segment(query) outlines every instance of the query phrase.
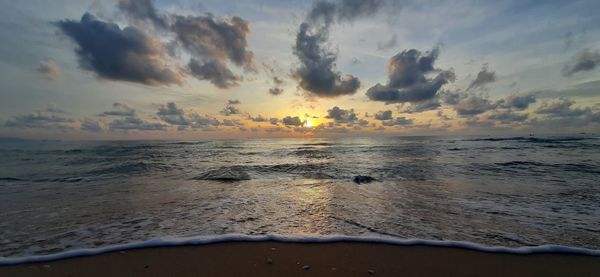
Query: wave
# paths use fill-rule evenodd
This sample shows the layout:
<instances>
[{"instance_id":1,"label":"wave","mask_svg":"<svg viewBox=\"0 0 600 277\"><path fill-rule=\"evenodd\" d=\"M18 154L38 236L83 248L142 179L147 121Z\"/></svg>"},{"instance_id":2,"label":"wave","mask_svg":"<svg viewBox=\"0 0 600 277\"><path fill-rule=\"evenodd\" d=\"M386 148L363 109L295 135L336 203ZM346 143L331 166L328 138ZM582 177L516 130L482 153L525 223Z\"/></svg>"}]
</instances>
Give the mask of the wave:
<instances>
[{"instance_id":1,"label":"wave","mask_svg":"<svg viewBox=\"0 0 600 277\"><path fill-rule=\"evenodd\" d=\"M244 168L240 166L234 166L232 167L226 167L214 169L206 172L196 177L191 178L197 180L210 180L228 182L233 182L246 180L250 180L251 178Z\"/></svg>"},{"instance_id":2,"label":"wave","mask_svg":"<svg viewBox=\"0 0 600 277\"><path fill-rule=\"evenodd\" d=\"M343 242L376 243L403 246L424 246L454 248L472 250L489 253L516 254L520 255L543 254L572 254L579 255L600 256L600 250L576 247L572 247L557 245L549 245L518 247L487 246L471 242L461 241L415 239L402 239L389 237L355 236L292 236L266 235L258 236L234 234L229 235L203 236L184 238L162 238L139 242L107 246L105 247L79 249L53 254L11 258L0 257L0 265L13 265L26 263L47 262L71 258L98 255L104 253L158 247L204 245L227 242L277 242L300 243L326 243Z\"/></svg>"},{"instance_id":3,"label":"wave","mask_svg":"<svg viewBox=\"0 0 600 277\"><path fill-rule=\"evenodd\" d=\"M586 140L592 138L584 137L548 137L544 138L540 137L499 137L495 138L493 137L491 138L466 139L463 141L516 141L536 143L555 143L566 142Z\"/></svg>"}]
</instances>

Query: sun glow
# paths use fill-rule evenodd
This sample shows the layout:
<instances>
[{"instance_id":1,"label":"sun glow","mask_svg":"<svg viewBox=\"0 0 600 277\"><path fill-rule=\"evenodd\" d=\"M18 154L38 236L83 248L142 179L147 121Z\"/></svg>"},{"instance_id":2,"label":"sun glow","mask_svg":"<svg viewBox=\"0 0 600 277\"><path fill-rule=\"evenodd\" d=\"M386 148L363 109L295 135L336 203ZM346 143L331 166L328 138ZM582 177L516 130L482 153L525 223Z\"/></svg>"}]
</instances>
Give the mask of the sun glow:
<instances>
[{"instance_id":1,"label":"sun glow","mask_svg":"<svg viewBox=\"0 0 600 277\"><path fill-rule=\"evenodd\" d=\"M309 128L314 126L314 123L312 121L308 120L306 120L305 124L306 125L304 126Z\"/></svg>"}]
</instances>

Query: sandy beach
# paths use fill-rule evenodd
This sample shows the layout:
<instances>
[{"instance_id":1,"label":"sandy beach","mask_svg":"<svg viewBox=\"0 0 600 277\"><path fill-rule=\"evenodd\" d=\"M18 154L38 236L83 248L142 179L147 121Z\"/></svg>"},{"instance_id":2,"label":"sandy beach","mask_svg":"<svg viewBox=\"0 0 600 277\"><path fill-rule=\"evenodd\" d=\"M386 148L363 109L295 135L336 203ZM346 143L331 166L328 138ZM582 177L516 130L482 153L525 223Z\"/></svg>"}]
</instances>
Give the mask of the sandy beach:
<instances>
[{"instance_id":1,"label":"sandy beach","mask_svg":"<svg viewBox=\"0 0 600 277\"><path fill-rule=\"evenodd\" d=\"M0 276L255 276L600 276L600 257L562 254L539 254L523 255L488 253L471 250L443 247L419 246L401 246L385 244L352 242L326 243L241 242L227 242L200 246L158 247L115 252L41 263L33 263L0 267Z\"/></svg>"}]
</instances>

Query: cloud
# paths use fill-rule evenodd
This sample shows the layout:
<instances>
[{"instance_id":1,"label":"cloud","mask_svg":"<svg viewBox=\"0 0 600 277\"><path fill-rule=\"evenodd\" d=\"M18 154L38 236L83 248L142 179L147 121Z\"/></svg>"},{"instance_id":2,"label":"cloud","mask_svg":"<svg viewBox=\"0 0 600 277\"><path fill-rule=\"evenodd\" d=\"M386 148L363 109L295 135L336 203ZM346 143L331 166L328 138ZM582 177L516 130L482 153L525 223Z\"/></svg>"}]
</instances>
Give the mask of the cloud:
<instances>
[{"instance_id":1,"label":"cloud","mask_svg":"<svg viewBox=\"0 0 600 277\"><path fill-rule=\"evenodd\" d=\"M513 108L519 110L524 110L528 108L530 104L532 104L536 102L536 96L533 94L513 94L515 95L511 95L505 99L500 101L501 106L505 108Z\"/></svg>"},{"instance_id":2,"label":"cloud","mask_svg":"<svg viewBox=\"0 0 600 277\"><path fill-rule=\"evenodd\" d=\"M241 77L235 75L225 64L210 60L203 63L193 58L189 61L188 67L191 74L199 80L207 80L216 86L223 89L239 85L238 83L241 79Z\"/></svg>"},{"instance_id":3,"label":"cloud","mask_svg":"<svg viewBox=\"0 0 600 277\"><path fill-rule=\"evenodd\" d=\"M261 115L259 115L255 117L253 117L249 115L248 118L249 119L254 122L269 122L269 118L264 117Z\"/></svg>"},{"instance_id":4,"label":"cloud","mask_svg":"<svg viewBox=\"0 0 600 277\"><path fill-rule=\"evenodd\" d=\"M178 108L174 102L169 102L165 105L159 105L159 109L156 114L160 119L169 124L174 125L183 126L187 126L191 125L191 121L187 118L183 109Z\"/></svg>"},{"instance_id":5,"label":"cloud","mask_svg":"<svg viewBox=\"0 0 600 277\"><path fill-rule=\"evenodd\" d=\"M225 126L243 126L244 124L240 122L239 121L239 120L224 119L222 122L222 125Z\"/></svg>"},{"instance_id":6,"label":"cloud","mask_svg":"<svg viewBox=\"0 0 600 277\"><path fill-rule=\"evenodd\" d=\"M477 75L478 76L474 79L466 90L467 91L471 90L472 89L484 87L486 84L491 83L496 81L496 79L495 72L491 71L488 71L487 65L486 67L485 65Z\"/></svg>"},{"instance_id":7,"label":"cloud","mask_svg":"<svg viewBox=\"0 0 600 277\"><path fill-rule=\"evenodd\" d=\"M328 41L328 29L321 28L311 34L309 23L302 23L296 38L296 43L294 47L294 53L300 61L301 65L293 73L294 77L298 80L300 87L314 95L321 97L334 97L354 94L360 86L360 82L358 78L348 74L342 76L341 72L335 70L336 54L324 48L324 44Z\"/></svg>"},{"instance_id":8,"label":"cloud","mask_svg":"<svg viewBox=\"0 0 600 277\"><path fill-rule=\"evenodd\" d=\"M297 116L291 117L292 116L287 116L283 118L282 119L281 121L284 125L289 126L301 126L305 123Z\"/></svg>"},{"instance_id":9,"label":"cloud","mask_svg":"<svg viewBox=\"0 0 600 277\"><path fill-rule=\"evenodd\" d=\"M23 129L44 129L65 131L73 128L72 123L76 122L74 120L63 116L64 112L51 107L41 111L40 110L24 115L16 116L11 120L5 121L5 127Z\"/></svg>"},{"instance_id":10,"label":"cloud","mask_svg":"<svg viewBox=\"0 0 600 277\"><path fill-rule=\"evenodd\" d=\"M232 115L241 114L241 112L239 108L238 108L234 105L228 104L221 112L222 115L228 116Z\"/></svg>"},{"instance_id":11,"label":"cloud","mask_svg":"<svg viewBox=\"0 0 600 277\"><path fill-rule=\"evenodd\" d=\"M440 107L442 105L437 97L432 99L431 99L420 102L417 102L413 103L402 112L409 113L418 113L436 109Z\"/></svg>"},{"instance_id":12,"label":"cloud","mask_svg":"<svg viewBox=\"0 0 600 277\"><path fill-rule=\"evenodd\" d=\"M109 130L114 131L127 131L131 130L148 131L161 131L166 130L166 125L159 123L154 123L143 120L135 116L129 116L120 119L116 119L109 123Z\"/></svg>"},{"instance_id":13,"label":"cloud","mask_svg":"<svg viewBox=\"0 0 600 277\"><path fill-rule=\"evenodd\" d=\"M282 94L284 92L283 89L282 89L278 87L273 87L269 89L269 94L274 95L272 96L277 96Z\"/></svg>"},{"instance_id":14,"label":"cloud","mask_svg":"<svg viewBox=\"0 0 600 277\"><path fill-rule=\"evenodd\" d=\"M397 117L396 119L383 121L382 124L384 126L406 126L411 125L413 124L413 120L405 117Z\"/></svg>"},{"instance_id":15,"label":"cloud","mask_svg":"<svg viewBox=\"0 0 600 277\"><path fill-rule=\"evenodd\" d=\"M270 118L269 121L272 125L278 125L279 121L280 123L279 119L275 118Z\"/></svg>"},{"instance_id":16,"label":"cloud","mask_svg":"<svg viewBox=\"0 0 600 277\"><path fill-rule=\"evenodd\" d=\"M95 120L86 118L82 121L81 122L80 129L81 131L97 133L97 132L101 132L103 129L98 120Z\"/></svg>"},{"instance_id":17,"label":"cloud","mask_svg":"<svg viewBox=\"0 0 600 277\"><path fill-rule=\"evenodd\" d=\"M380 111L375 114L375 119L380 120L388 120L392 119L392 112L391 110L387 110L385 111Z\"/></svg>"},{"instance_id":18,"label":"cloud","mask_svg":"<svg viewBox=\"0 0 600 277\"><path fill-rule=\"evenodd\" d=\"M381 41L377 43L377 50L384 51L382 50L387 50L393 48L397 46L397 36L396 34L392 34L394 35L387 41Z\"/></svg>"},{"instance_id":19,"label":"cloud","mask_svg":"<svg viewBox=\"0 0 600 277\"><path fill-rule=\"evenodd\" d=\"M575 56L573 61L569 62L568 64L563 67L562 72L564 76L569 77L576 73L586 71L590 71L595 69L598 64L600 64L600 52L597 50L592 50L588 48L580 52Z\"/></svg>"},{"instance_id":20,"label":"cloud","mask_svg":"<svg viewBox=\"0 0 600 277\"><path fill-rule=\"evenodd\" d=\"M433 51L422 53L416 49L406 50L394 56L389 60L388 67L388 75L389 79L387 85L378 84L368 89L366 95L370 100L384 102L387 104L412 102L410 103L425 101L434 98L442 86L449 82L454 81L456 75L451 71L442 71L434 68L434 63L438 56L439 51L437 47L432 50ZM425 75L434 72L439 72L437 76L431 79Z\"/></svg>"},{"instance_id":21,"label":"cloud","mask_svg":"<svg viewBox=\"0 0 600 277\"><path fill-rule=\"evenodd\" d=\"M79 46L76 50L81 68L95 73L98 77L106 79L136 82L151 85L181 84L185 76L192 76L200 80L207 80L221 89L239 85L243 78L237 75L229 68L230 64L243 68L247 72L255 72L254 53L247 49L247 41L250 31L248 23L238 16L224 17L217 17L209 13L201 16L182 15L170 13L159 13L151 0L118 0L118 7L132 25L122 29L116 24L102 21L88 13L84 14L80 22L69 20L60 21L56 25ZM176 60L169 59L169 55L175 55L180 49L190 58L188 64L179 64ZM170 38L169 42L160 41L159 37ZM153 34L143 33L142 28Z\"/></svg>"},{"instance_id":22,"label":"cloud","mask_svg":"<svg viewBox=\"0 0 600 277\"><path fill-rule=\"evenodd\" d=\"M238 85L241 77L234 75L227 65L230 62L239 67L243 68L249 72L255 72L254 57L254 52L247 50L247 38L250 32L249 24L243 19L236 16L224 18L218 18L210 14L203 16L189 16L171 15L172 26L171 24L171 31L175 33L176 39L176 44L187 50L193 56L188 66L195 77L201 80L209 80L214 84L221 88L225 88Z\"/></svg>"},{"instance_id":23,"label":"cloud","mask_svg":"<svg viewBox=\"0 0 600 277\"><path fill-rule=\"evenodd\" d=\"M229 99L227 103L230 105L236 105L241 104L241 101L237 99Z\"/></svg>"},{"instance_id":24,"label":"cloud","mask_svg":"<svg viewBox=\"0 0 600 277\"><path fill-rule=\"evenodd\" d=\"M164 49L160 42L134 27L126 27L122 29L115 24L102 21L89 13L85 13L79 22L71 20L63 20L55 23L61 30L78 45L76 51L79 61L79 66L83 69L93 72L100 78L141 83L149 85L157 85L180 84L183 78L181 74L167 66L168 62L165 58Z\"/></svg>"},{"instance_id":25,"label":"cloud","mask_svg":"<svg viewBox=\"0 0 600 277\"><path fill-rule=\"evenodd\" d=\"M572 108L575 103L575 101L568 99L564 98L560 98L553 101L546 101L541 104L536 111L536 113L550 116L555 117L576 117L592 113L590 109Z\"/></svg>"},{"instance_id":26,"label":"cloud","mask_svg":"<svg viewBox=\"0 0 600 277\"><path fill-rule=\"evenodd\" d=\"M504 111L497 111L491 114L487 117L489 120L493 120L498 121L504 124L509 124L514 123L523 122L527 120L529 115L528 114L524 114L516 113L510 110L506 110Z\"/></svg>"},{"instance_id":27,"label":"cloud","mask_svg":"<svg viewBox=\"0 0 600 277\"><path fill-rule=\"evenodd\" d=\"M135 109L134 109L126 104L117 102L116 102L114 103L113 104L113 109L109 111L106 111L99 115L100 116L135 116L136 112Z\"/></svg>"},{"instance_id":28,"label":"cloud","mask_svg":"<svg viewBox=\"0 0 600 277\"><path fill-rule=\"evenodd\" d=\"M153 25L158 27L164 29L168 28L168 19L158 13L153 4L151 0L119 0L118 4L118 8L126 15L135 23L140 23L149 22Z\"/></svg>"},{"instance_id":29,"label":"cloud","mask_svg":"<svg viewBox=\"0 0 600 277\"><path fill-rule=\"evenodd\" d=\"M55 81L59 80L62 74L61 73L60 69L57 64L53 61L49 60L50 61L45 61L40 63L37 68L36 71L42 75L44 79L51 81Z\"/></svg>"},{"instance_id":30,"label":"cloud","mask_svg":"<svg viewBox=\"0 0 600 277\"><path fill-rule=\"evenodd\" d=\"M336 106L327 111L327 115L325 118L333 119L336 123L353 123L358 120L357 114L355 113L353 109L348 110L342 109Z\"/></svg>"},{"instance_id":31,"label":"cloud","mask_svg":"<svg viewBox=\"0 0 600 277\"><path fill-rule=\"evenodd\" d=\"M320 97L335 97L354 94L360 86L359 79L349 74L343 74L336 70L337 53L327 48L331 23L351 22L357 19L371 16L382 10L397 11L398 6L396 1L372 0L350 0L324 1L320 0L314 3L305 20L300 24L294 47L294 53L300 61L300 66L294 70L293 75L298 82L300 87L313 95ZM383 9L387 5L390 9Z\"/></svg>"},{"instance_id":32,"label":"cloud","mask_svg":"<svg viewBox=\"0 0 600 277\"><path fill-rule=\"evenodd\" d=\"M489 99L479 96L475 95L471 95L461 99L454 107L455 110L459 116L467 117L470 116L477 115L496 108L498 106L496 103L492 103Z\"/></svg>"}]
</instances>

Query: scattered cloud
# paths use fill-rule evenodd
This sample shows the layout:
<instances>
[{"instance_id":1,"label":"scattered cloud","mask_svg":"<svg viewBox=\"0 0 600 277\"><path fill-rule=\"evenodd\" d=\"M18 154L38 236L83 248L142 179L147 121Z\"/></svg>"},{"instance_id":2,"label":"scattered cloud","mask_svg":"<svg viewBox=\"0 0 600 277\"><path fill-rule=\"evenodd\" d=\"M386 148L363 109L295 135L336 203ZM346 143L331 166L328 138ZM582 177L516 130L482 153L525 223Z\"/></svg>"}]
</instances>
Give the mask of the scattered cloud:
<instances>
[{"instance_id":1,"label":"scattered cloud","mask_svg":"<svg viewBox=\"0 0 600 277\"><path fill-rule=\"evenodd\" d=\"M434 98L442 86L449 82L454 81L456 75L451 71L443 71L434 68L434 63L437 58L440 50L436 47L432 51L423 53L415 49L406 50L396 55L389 60L388 67L388 84L384 85L378 83L374 86L368 89L366 95L371 100L384 102L387 104L412 102L410 103L425 101ZM439 72L435 78L428 78L426 74Z\"/></svg>"},{"instance_id":2,"label":"scattered cloud","mask_svg":"<svg viewBox=\"0 0 600 277\"><path fill-rule=\"evenodd\" d=\"M135 27L126 27L122 29L116 24L103 21L86 12L80 21L64 20L55 23L63 32L77 44L76 53L79 59L79 66L83 69L95 73L98 78L135 82L151 85L157 85L178 84L182 83L182 75L176 70L170 68L163 48L159 41Z\"/></svg>"},{"instance_id":3,"label":"scattered cloud","mask_svg":"<svg viewBox=\"0 0 600 277\"><path fill-rule=\"evenodd\" d=\"M115 131L128 131L132 130L145 131L162 131L167 129L165 124L149 122L135 116L127 116L127 117L116 119L109 123L108 130Z\"/></svg>"},{"instance_id":4,"label":"scattered cloud","mask_svg":"<svg viewBox=\"0 0 600 277\"><path fill-rule=\"evenodd\" d=\"M41 74L44 79L51 81L56 81L60 79L62 74L60 69L54 61L50 60L49 61L45 61L40 63L37 68L37 72Z\"/></svg>"},{"instance_id":5,"label":"scattered cloud","mask_svg":"<svg viewBox=\"0 0 600 277\"><path fill-rule=\"evenodd\" d=\"M391 110L387 110L385 111L380 111L375 114L375 119L380 120L388 120L392 119L392 112Z\"/></svg>"},{"instance_id":6,"label":"scattered cloud","mask_svg":"<svg viewBox=\"0 0 600 277\"><path fill-rule=\"evenodd\" d=\"M43 129L65 131L74 129L72 125L75 121L73 119L65 117L63 111L54 108L50 106L44 110L39 110L28 114L17 116L10 120L6 121L4 127L23 129Z\"/></svg>"},{"instance_id":7,"label":"scattered cloud","mask_svg":"<svg viewBox=\"0 0 600 277\"><path fill-rule=\"evenodd\" d=\"M282 118L281 122L285 125L288 126L301 126L305 123L297 116L293 116L295 117L289 116L285 116L287 117Z\"/></svg>"},{"instance_id":8,"label":"scattered cloud","mask_svg":"<svg viewBox=\"0 0 600 277\"><path fill-rule=\"evenodd\" d=\"M600 52L597 50L592 50L588 48L583 50L576 55L573 60L563 67L562 72L564 76L569 77L576 73L586 71L590 71L595 69L600 63Z\"/></svg>"},{"instance_id":9,"label":"scattered cloud","mask_svg":"<svg viewBox=\"0 0 600 277\"><path fill-rule=\"evenodd\" d=\"M357 115L354 111L353 109L348 110L342 109L336 106L327 111L327 115L325 118L333 119L336 123L344 123L351 124L358 120L358 116Z\"/></svg>"},{"instance_id":10,"label":"scattered cloud","mask_svg":"<svg viewBox=\"0 0 600 277\"><path fill-rule=\"evenodd\" d=\"M113 109L109 111L106 111L101 114L98 115L100 116L135 116L136 112L135 109L134 109L126 104L117 102L116 102L112 104L113 108Z\"/></svg>"},{"instance_id":11,"label":"scattered cloud","mask_svg":"<svg viewBox=\"0 0 600 277\"><path fill-rule=\"evenodd\" d=\"M87 118L81 121L80 130L85 132L89 132L96 133L100 132L104 129L103 128L98 120L96 120Z\"/></svg>"},{"instance_id":12,"label":"scattered cloud","mask_svg":"<svg viewBox=\"0 0 600 277\"><path fill-rule=\"evenodd\" d=\"M476 77L470 84L466 90L467 91L471 90L472 89L481 88L485 86L485 85L496 81L496 79L495 72L491 71L488 71L488 69L487 65L484 65L480 72L478 73Z\"/></svg>"}]
</instances>

